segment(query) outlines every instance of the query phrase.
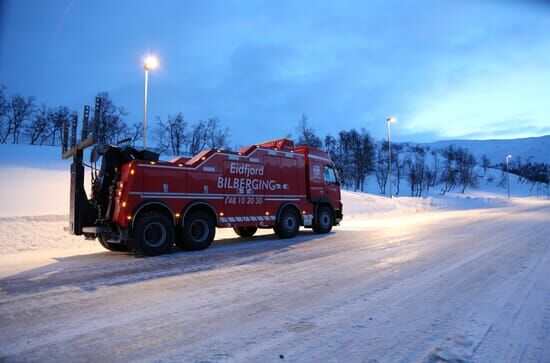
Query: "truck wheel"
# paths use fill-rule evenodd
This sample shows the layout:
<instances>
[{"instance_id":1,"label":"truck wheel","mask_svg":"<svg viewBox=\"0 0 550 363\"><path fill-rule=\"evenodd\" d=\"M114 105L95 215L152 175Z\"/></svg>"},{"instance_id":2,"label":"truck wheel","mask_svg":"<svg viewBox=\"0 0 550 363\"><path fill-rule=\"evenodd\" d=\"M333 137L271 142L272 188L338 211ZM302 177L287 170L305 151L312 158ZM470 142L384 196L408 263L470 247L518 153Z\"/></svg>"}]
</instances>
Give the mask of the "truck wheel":
<instances>
[{"instance_id":1,"label":"truck wheel","mask_svg":"<svg viewBox=\"0 0 550 363\"><path fill-rule=\"evenodd\" d=\"M207 249L212 243L215 236L215 223L209 214L201 211L195 211L185 218L182 229L182 241L177 243L180 248L193 251Z\"/></svg>"},{"instance_id":2,"label":"truck wheel","mask_svg":"<svg viewBox=\"0 0 550 363\"><path fill-rule=\"evenodd\" d=\"M158 212L152 211L142 215L135 221L134 234L135 245L138 253L142 253L148 256L154 256L169 253L173 245L175 232L173 224L166 216Z\"/></svg>"},{"instance_id":3,"label":"truck wheel","mask_svg":"<svg viewBox=\"0 0 550 363\"><path fill-rule=\"evenodd\" d=\"M103 234L99 234L97 237L99 242L101 246L108 250L112 251L121 252L125 252L129 251L129 249L126 245L125 243L113 243L107 242L107 237Z\"/></svg>"},{"instance_id":4,"label":"truck wheel","mask_svg":"<svg viewBox=\"0 0 550 363\"><path fill-rule=\"evenodd\" d=\"M322 206L318 208L312 228L315 233L321 234L325 234L331 231L332 227L334 223L334 217L332 211L328 206Z\"/></svg>"},{"instance_id":5,"label":"truck wheel","mask_svg":"<svg viewBox=\"0 0 550 363\"><path fill-rule=\"evenodd\" d=\"M298 213L292 208L285 208L281 214L279 221L274 229L279 238L291 238L297 235L299 230L300 222L300 217Z\"/></svg>"},{"instance_id":6,"label":"truck wheel","mask_svg":"<svg viewBox=\"0 0 550 363\"><path fill-rule=\"evenodd\" d=\"M251 237L256 233L257 229L257 227L235 227L233 228L235 232L235 233L241 237L247 238Z\"/></svg>"}]
</instances>

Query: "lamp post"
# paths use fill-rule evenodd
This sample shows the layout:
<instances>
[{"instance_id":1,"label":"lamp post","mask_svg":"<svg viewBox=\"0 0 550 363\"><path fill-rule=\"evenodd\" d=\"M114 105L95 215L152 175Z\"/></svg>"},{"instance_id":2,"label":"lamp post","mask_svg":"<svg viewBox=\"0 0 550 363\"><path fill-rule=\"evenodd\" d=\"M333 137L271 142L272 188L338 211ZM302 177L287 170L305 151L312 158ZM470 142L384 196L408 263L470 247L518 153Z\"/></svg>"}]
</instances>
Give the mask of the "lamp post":
<instances>
[{"instance_id":1,"label":"lamp post","mask_svg":"<svg viewBox=\"0 0 550 363\"><path fill-rule=\"evenodd\" d=\"M391 149L391 138L390 123L394 123L398 120L394 117L390 117L385 121L387 121L388 141L388 155L389 163L388 167L389 185L389 198L393 198L392 176L392 170Z\"/></svg>"},{"instance_id":2,"label":"lamp post","mask_svg":"<svg viewBox=\"0 0 550 363\"><path fill-rule=\"evenodd\" d=\"M510 198L510 187L509 170L509 161L512 157L511 155L507 155L506 157L506 161L507 179L507 184L508 194L508 198Z\"/></svg>"},{"instance_id":3,"label":"lamp post","mask_svg":"<svg viewBox=\"0 0 550 363\"><path fill-rule=\"evenodd\" d=\"M143 139L143 148L146 149L147 129L147 118L148 96L148 81L149 71L158 68L158 60L154 55L150 55L145 58L144 65L145 74L144 93L144 123L143 128L144 126Z\"/></svg>"}]
</instances>

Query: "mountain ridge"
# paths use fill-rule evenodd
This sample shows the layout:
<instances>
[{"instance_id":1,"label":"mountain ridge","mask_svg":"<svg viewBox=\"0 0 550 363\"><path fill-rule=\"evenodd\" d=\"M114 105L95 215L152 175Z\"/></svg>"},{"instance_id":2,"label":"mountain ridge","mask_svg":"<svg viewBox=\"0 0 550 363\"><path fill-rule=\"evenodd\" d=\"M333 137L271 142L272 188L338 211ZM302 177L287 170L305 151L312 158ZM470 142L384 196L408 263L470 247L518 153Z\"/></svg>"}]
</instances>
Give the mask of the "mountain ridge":
<instances>
[{"instance_id":1,"label":"mountain ridge","mask_svg":"<svg viewBox=\"0 0 550 363\"><path fill-rule=\"evenodd\" d=\"M433 149L438 149L447 147L451 145L466 148L475 155L478 160L485 154L492 163L496 164L504 161L507 155L512 155L512 160L516 161L521 158L522 162L528 161L550 163L550 135L543 135L545 136L510 139L488 139L484 140L476 139L462 139L442 140L431 142L425 142L421 143L409 142L412 144L424 146L428 146Z\"/></svg>"}]
</instances>

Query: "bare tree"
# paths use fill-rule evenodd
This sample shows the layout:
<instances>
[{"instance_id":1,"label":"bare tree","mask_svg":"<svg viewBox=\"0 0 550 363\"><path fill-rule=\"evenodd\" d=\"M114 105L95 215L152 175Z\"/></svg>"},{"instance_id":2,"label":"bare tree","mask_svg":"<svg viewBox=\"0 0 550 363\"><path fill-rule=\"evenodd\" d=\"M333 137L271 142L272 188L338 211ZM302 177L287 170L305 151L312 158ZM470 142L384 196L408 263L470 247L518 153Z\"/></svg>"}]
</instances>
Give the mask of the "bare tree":
<instances>
[{"instance_id":1,"label":"bare tree","mask_svg":"<svg viewBox=\"0 0 550 363\"><path fill-rule=\"evenodd\" d=\"M441 181L445 184L441 194L444 194L458 185L462 185L461 193L463 193L468 186L473 187L477 187L477 176L474 170L476 163L475 157L466 149L450 145L450 146L440 151L444 159L444 165L441 177Z\"/></svg>"},{"instance_id":2,"label":"bare tree","mask_svg":"<svg viewBox=\"0 0 550 363\"><path fill-rule=\"evenodd\" d=\"M457 148L456 158L460 185L462 186L461 194L465 192L466 187L477 187L477 176L474 170L476 163L475 157L466 149L462 148Z\"/></svg>"},{"instance_id":3,"label":"bare tree","mask_svg":"<svg viewBox=\"0 0 550 363\"><path fill-rule=\"evenodd\" d=\"M98 125L94 125L96 134L97 142L100 144L104 144L115 143L121 139L123 139L127 131L128 127L123 118L127 115L127 112L121 107L115 105L107 92L101 92L96 96L102 99L100 112L97 118L98 120ZM93 119L96 119L95 114Z\"/></svg>"},{"instance_id":4,"label":"bare tree","mask_svg":"<svg viewBox=\"0 0 550 363\"><path fill-rule=\"evenodd\" d=\"M401 180L403 176L405 166L405 162L402 154L405 147L404 144L392 143L392 168L393 172L392 177L394 173L395 177L394 179L396 188L395 195L399 195L400 191L400 186Z\"/></svg>"},{"instance_id":5,"label":"bare tree","mask_svg":"<svg viewBox=\"0 0 550 363\"><path fill-rule=\"evenodd\" d=\"M377 182L380 189L380 194L385 194L385 190L387 182L389 169L388 164L387 142L382 140L381 142L376 143L375 149L376 149L375 157L374 170Z\"/></svg>"},{"instance_id":6,"label":"bare tree","mask_svg":"<svg viewBox=\"0 0 550 363\"><path fill-rule=\"evenodd\" d=\"M539 190L548 189L547 185L549 182L549 178L548 173L550 169L550 166L544 163L535 162L529 159L527 161L518 165L514 164L513 163L509 171L519 177L522 183L530 184L530 194L537 186L537 194Z\"/></svg>"},{"instance_id":7,"label":"bare tree","mask_svg":"<svg viewBox=\"0 0 550 363\"><path fill-rule=\"evenodd\" d=\"M194 155L205 149L207 144L207 138L208 134L207 127L206 123L201 120L191 126L187 145L188 147L187 149L189 154Z\"/></svg>"},{"instance_id":8,"label":"bare tree","mask_svg":"<svg viewBox=\"0 0 550 363\"><path fill-rule=\"evenodd\" d=\"M426 151L423 147L411 147L412 155L408 157L406 161L407 167L407 177L410 187L411 196L421 197L424 188L426 167L425 159Z\"/></svg>"},{"instance_id":9,"label":"bare tree","mask_svg":"<svg viewBox=\"0 0 550 363\"><path fill-rule=\"evenodd\" d=\"M424 186L427 194L428 192L429 194L430 187L434 185L435 185L437 179L436 175L435 170L434 168L427 165L426 164L424 175Z\"/></svg>"},{"instance_id":10,"label":"bare tree","mask_svg":"<svg viewBox=\"0 0 550 363\"><path fill-rule=\"evenodd\" d=\"M51 123L50 112L46 106L42 105L34 114L32 118L30 123L25 127L27 136L28 135L30 144L33 145L39 144L42 145L45 141L49 133L51 127Z\"/></svg>"},{"instance_id":11,"label":"bare tree","mask_svg":"<svg viewBox=\"0 0 550 363\"><path fill-rule=\"evenodd\" d=\"M440 162L439 157L440 155L439 150L432 150L431 153L433 162L433 166L431 169L433 175L432 176L431 182L429 186L431 187L435 187L435 186L439 180L440 176Z\"/></svg>"},{"instance_id":12,"label":"bare tree","mask_svg":"<svg viewBox=\"0 0 550 363\"><path fill-rule=\"evenodd\" d=\"M143 136L143 127L142 123L133 123L128 129L125 134L125 138L127 138L132 139L127 143L133 147L135 147L136 144L138 140L142 140Z\"/></svg>"},{"instance_id":13,"label":"bare tree","mask_svg":"<svg viewBox=\"0 0 550 363\"><path fill-rule=\"evenodd\" d=\"M154 130L154 138L156 142L156 147L158 152L162 154L166 152L170 149L170 138L168 133L168 129L161 119L157 117L157 126Z\"/></svg>"},{"instance_id":14,"label":"bare tree","mask_svg":"<svg viewBox=\"0 0 550 363\"><path fill-rule=\"evenodd\" d=\"M457 179L456 156L456 151L453 145L451 145L446 148L441 150L441 154L443 158L443 169L441 175L441 181L444 185L442 190L442 194L444 195L455 187L457 183Z\"/></svg>"},{"instance_id":15,"label":"bare tree","mask_svg":"<svg viewBox=\"0 0 550 363\"><path fill-rule=\"evenodd\" d=\"M220 120L216 117L212 117L214 118L209 118L206 124L206 131L205 135L207 139L207 146L211 148L221 149L225 149L229 147L230 139L230 133L228 127L222 127Z\"/></svg>"},{"instance_id":16,"label":"bare tree","mask_svg":"<svg viewBox=\"0 0 550 363\"><path fill-rule=\"evenodd\" d=\"M352 139L351 132L345 131L340 131L338 135L337 150L337 159L340 166L339 172L343 185L352 186L353 176L355 167L354 167L352 159L353 142Z\"/></svg>"},{"instance_id":17,"label":"bare tree","mask_svg":"<svg viewBox=\"0 0 550 363\"><path fill-rule=\"evenodd\" d=\"M354 153L354 159L356 166L356 183L358 188L362 191L364 190L364 184L367 177L370 172L374 170L374 143L368 132L363 128L360 133L357 134L358 139Z\"/></svg>"},{"instance_id":18,"label":"bare tree","mask_svg":"<svg viewBox=\"0 0 550 363\"><path fill-rule=\"evenodd\" d=\"M318 148L322 148L322 142L320 138L315 134L315 130L309 124L307 116L303 113L297 125L298 135L297 144L303 146L308 146Z\"/></svg>"},{"instance_id":19,"label":"bare tree","mask_svg":"<svg viewBox=\"0 0 550 363\"><path fill-rule=\"evenodd\" d=\"M7 127L5 127L4 134L0 136L1 138L0 143L6 143L10 135L14 144L18 143L21 131L24 123L32 114L34 110L34 98L32 97L25 98L19 95L14 95L8 100L7 105L6 119L7 121Z\"/></svg>"},{"instance_id":20,"label":"bare tree","mask_svg":"<svg viewBox=\"0 0 550 363\"><path fill-rule=\"evenodd\" d=\"M161 130L163 136L164 136L163 140L160 140L161 144L164 140L166 142L166 146L170 149L172 155L180 155L183 150L186 141L187 123L183 117L182 113L179 113L175 115L169 115L166 122L163 122L161 118L157 118L158 122L158 126Z\"/></svg>"},{"instance_id":21,"label":"bare tree","mask_svg":"<svg viewBox=\"0 0 550 363\"><path fill-rule=\"evenodd\" d=\"M179 113L175 115L169 115L166 122L159 118L157 119L156 140L159 148L162 153L168 150L174 155L179 155L183 153L194 155L207 148L224 149L229 147L230 141L230 133L228 128L222 126L218 118L211 118L206 121L200 120L190 125L185 120L182 114Z\"/></svg>"},{"instance_id":22,"label":"bare tree","mask_svg":"<svg viewBox=\"0 0 550 363\"><path fill-rule=\"evenodd\" d=\"M484 177L485 177L487 170L490 166L490 161L486 155L484 153L481 157L481 162L484 172Z\"/></svg>"},{"instance_id":23,"label":"bare tree","mask_svg":"<svg viewBox=\"0 0 550 363\"><path fill-rule=\"evenodd\" d=\"M6 87L2 84L0 87L0 142L2 138L1 134L2 135L4 135L7 122L8 102L7 95L6 97L5 91Z\"/></svg>"},{"instance_id":24,"label":"bare tree","mask_svg":"<svg viewBox=\"0 0 550 363\"><path fill-rule=\"evenodd\" d=\"M60 144L62 144L64 140L63 130L64 125L70 123L70 118L71 112L68 107L64 106L60 106L53 110L48 111L49 125L50 123L49 131L49 135L45 138L50 140L51 145L56 145L58 134Z\"/></svg>"}]
</instances>

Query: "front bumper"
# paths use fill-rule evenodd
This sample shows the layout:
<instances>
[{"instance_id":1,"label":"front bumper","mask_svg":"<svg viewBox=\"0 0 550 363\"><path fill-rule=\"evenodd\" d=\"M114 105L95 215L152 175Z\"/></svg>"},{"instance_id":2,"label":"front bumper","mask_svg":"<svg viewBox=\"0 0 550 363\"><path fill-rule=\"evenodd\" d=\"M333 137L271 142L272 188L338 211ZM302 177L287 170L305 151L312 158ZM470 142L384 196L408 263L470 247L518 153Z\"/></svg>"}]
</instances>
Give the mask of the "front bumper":
<instances>
[{"instance_id":1,"label":"front bumper","mask_svg":"<svg viewBox=\"0 0 550 363\"><path fill-rule=\"evenodd\" d=\"M343 215L342 210L335 210L334 213L334 217L335 225L339 225L339 224L343 219Z\"/></svg>"}]
</instances>

